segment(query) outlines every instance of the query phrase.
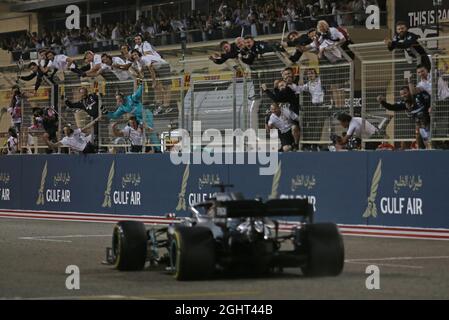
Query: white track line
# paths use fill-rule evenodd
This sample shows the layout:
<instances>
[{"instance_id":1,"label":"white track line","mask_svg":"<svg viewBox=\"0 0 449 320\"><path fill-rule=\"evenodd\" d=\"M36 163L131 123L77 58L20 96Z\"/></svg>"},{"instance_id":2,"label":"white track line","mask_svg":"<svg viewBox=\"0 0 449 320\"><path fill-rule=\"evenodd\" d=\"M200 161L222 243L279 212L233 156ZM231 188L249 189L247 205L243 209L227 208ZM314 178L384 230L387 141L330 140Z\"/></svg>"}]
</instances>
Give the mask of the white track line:
<instances>
[{"instance_id":1,"label":"white track line","mask_svg":"<svg viewBox=\"0 0 449 320\"><path fill-rule=\"evenodd\" d=\"M386 261L405 260L423 260L442 259L449 259L449 256L424 256L422 257L396 257L376 258L356 259L348 259L344 261L349 262L356 262L375 261Z\"/></svg>"},{"instance_id":2,"label":"white track line","mask_svg":"<svg viewBox=\"0 0 449 320\"><path fill-rule=\"evenodd\" d=\"M421 266L403 265L397 264L390 264L380 263L376 263L376 266L393 267L401 268L416 269L423 269L423 267ZM345 261L345 263L354 264L367 265L371 265L372 263L373 262L349 261Z\"/></svg>"},{"instance_id":3,"label":"white track line","mask_svg":"<svg viewBox=\"0 0 449 320\"><path fill-rule=\"evenodd\" d=\"M42 236L22 237L17 238L21 240L27 240L44 241L59 242L70 243L73 241L69 240L60 240L58 239L77 238L81 238L102 237L111 237L111 235L65 235L63 236Z\"/></svg>"},{"instance_id":4,"label":"white track line","mask_svg":"<svg viewBox=\"0 0 449 320\"><path fill-rule=\"evenodd\" d=\"M73 241L68 240L64 240L50 239L40 238L42 239L36 238L37 239L28 238L24 237L26 238L20 238L18 239L25 240L29 240L40 241L57 242L70 243Z\"/></svg>"}]
</instances>

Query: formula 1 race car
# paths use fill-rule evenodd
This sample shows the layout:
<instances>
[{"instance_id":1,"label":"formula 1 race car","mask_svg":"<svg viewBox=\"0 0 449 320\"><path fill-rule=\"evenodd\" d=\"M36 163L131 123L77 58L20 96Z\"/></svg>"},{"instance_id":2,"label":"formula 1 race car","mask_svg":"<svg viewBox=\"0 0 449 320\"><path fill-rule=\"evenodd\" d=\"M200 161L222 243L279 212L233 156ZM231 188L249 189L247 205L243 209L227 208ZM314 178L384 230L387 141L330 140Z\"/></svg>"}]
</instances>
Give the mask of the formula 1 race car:
<instances>
[{"instance_id":1,"label":"formula 1 race car","mask_svg":"<svg viewBox=\"0 0 449 320\"><path fill-rule=\"evenodd\" d=\"M115 225L112 238L112 247L106 249L107 263L122 271L143 269L147 262L150 267L165 266L166 270L174 274L176 280L190 280L205 279L221 272L248 272L253 275L260 275L289 268L299 267L305 276L336 276L341 273L344 265L344 247L342 238L335 223L313 223L313 207L307 200L295 199L275 199L264 202L258 199L245 200L240 193L224 192L225 186L221 185L221 191L213 198L190 207L191 217L181 218L179 222L165 227L146 229L143 223L136 221L121 221ZM279 222L275 217L292 217L297 216L301 218L289 233L281 235L279 231ZM281 250L282 245L289 246L289 250Z\"/></svg>"}]
</instances>

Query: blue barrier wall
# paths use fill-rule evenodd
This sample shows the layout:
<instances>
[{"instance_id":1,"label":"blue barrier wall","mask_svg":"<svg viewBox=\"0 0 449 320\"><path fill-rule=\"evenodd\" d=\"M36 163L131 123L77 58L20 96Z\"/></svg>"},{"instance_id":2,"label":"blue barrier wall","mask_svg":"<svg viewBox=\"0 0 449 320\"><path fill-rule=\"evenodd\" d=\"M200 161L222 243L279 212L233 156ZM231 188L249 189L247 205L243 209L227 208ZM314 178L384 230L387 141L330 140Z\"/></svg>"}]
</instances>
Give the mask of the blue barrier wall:
<instances>
[{"instance_id":1,"label":"blue barrier wall","mask_svg":"<svg viewBox=\"0 0 449 320\"><path fill-rule=\"evenodd\" d=\"M172 212L180 216L187 214L188 205L203 199L216 191L210 186L218 182L235 184L235 191L242 191L248 197L260 196L265 199L271 195L283 198L308 197L314 203L317 221L333 221L343 224L359 224L439 228L449 228L449 152L441 151L420 152L353 152L331 153L294 153L280 154L278 170L271 176L259 176L259 165L173 165L168 155L92 155L84 156L52 155L33 155L5 156L0 158L0 209L143 215L157 216Z\"/></svg>"}]
</instances>

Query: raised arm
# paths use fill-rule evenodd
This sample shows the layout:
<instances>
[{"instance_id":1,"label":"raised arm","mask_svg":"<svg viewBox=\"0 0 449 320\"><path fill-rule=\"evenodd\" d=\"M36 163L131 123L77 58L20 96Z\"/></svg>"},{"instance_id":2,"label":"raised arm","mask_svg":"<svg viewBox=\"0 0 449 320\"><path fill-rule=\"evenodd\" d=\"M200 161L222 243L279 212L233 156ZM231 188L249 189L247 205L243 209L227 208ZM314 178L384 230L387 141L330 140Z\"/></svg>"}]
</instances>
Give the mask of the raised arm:
<instances>
[{"instance_id":1,"label":"raised arm","mask_svg":"<svg viewBox=\"0 0 449 320\"><path fill-rule=\"evenodd\" d=\"M143 84L140 84L136 91L134 92L132 96L131 95L132 100L136 101L140 101L142 97L143 91Z\"/></svg>"},{"instance_id":2,"label":"raised arm","mask_svg":"<svg viewBox=\"0 0 449 320\"><path fill-rule=\"evenodd\" d=\"M127 112L123 106L122 104L115 112L109 112L107 113L107 117L110 119L116 119L121 117L122 115L127 113Z\"/></svg>"},{"instance_id":3,"label":"raised arm","mask_svg":"<svg viewBox=\"0 0 449 320\"><path fill-rule=\"evenodd\" d=\"M402 111L407 109L405 103L402 102L393 104L387 103L385 97L381 96L378 96L377 99L381 106L388 110L393 111Z\"/></svg>"},{"instance_id":4,"label":"raised arm","mask_svg":"<svg viewBox=\"0 0 449 320\"><path fill-rule=\"evenodd\" d=\"M20 76L20 79L25 81L29 81L35 78L37 74L38 73L34 73L34 72L29 75L25 76Z\"/></svg>"}]
</instances>

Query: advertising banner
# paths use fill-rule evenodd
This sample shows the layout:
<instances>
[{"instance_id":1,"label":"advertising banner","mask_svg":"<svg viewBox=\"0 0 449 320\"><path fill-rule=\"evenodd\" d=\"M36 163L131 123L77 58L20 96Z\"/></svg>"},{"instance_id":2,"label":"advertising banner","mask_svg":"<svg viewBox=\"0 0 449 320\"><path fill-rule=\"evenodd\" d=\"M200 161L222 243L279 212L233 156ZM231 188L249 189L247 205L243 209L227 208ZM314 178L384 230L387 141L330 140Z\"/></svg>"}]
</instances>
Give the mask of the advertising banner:
<instances>
[{"instance_id":1,"label":"advertising banner","mask_svg":"<svg viewBox=\"0 0 449 320\"><path fill-rule=\"evenodd\" d=\"M144 216L164 216L173 212L178 216L189 215L189 206L213 196L218 190L215 186L221 184L233 184L232 191L240 192L247 198L307 198L314 207L316 221L331 221L342 224L438 228L449 228L448 211L449 152L440 151L412 152L386 152L296 153L280 154L276 171L271 175L260 175L259 166L254 164L213 165L197 164L172 165L169 154L155 155L126 154L112 155L46 155L6 156L0 157L0 210L23 210L70 213Z\"/></svg>"}]
</instances>

